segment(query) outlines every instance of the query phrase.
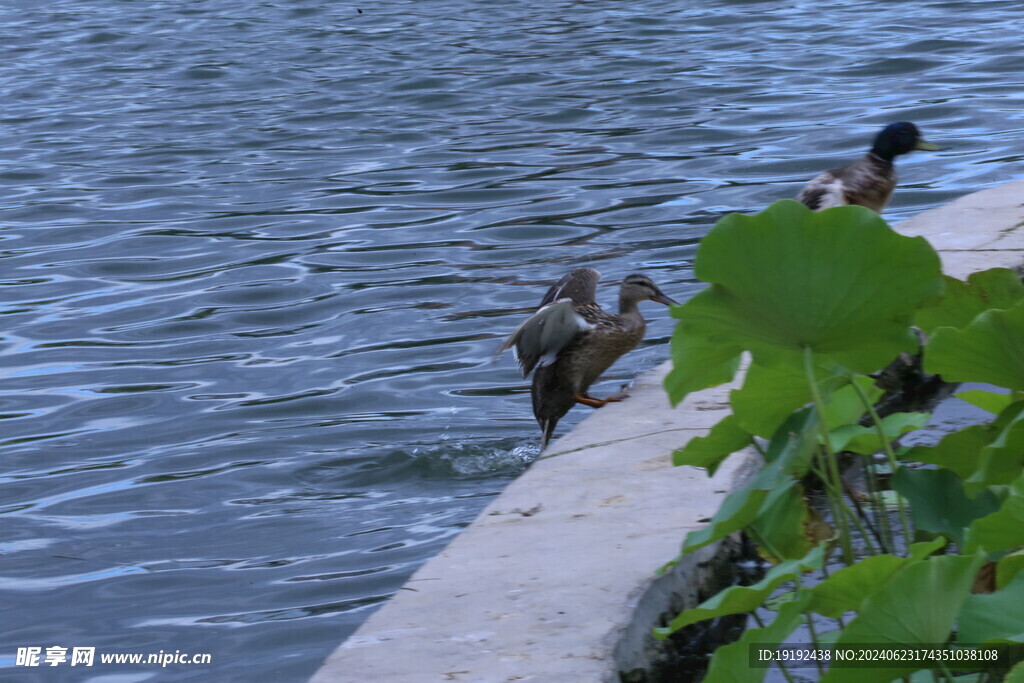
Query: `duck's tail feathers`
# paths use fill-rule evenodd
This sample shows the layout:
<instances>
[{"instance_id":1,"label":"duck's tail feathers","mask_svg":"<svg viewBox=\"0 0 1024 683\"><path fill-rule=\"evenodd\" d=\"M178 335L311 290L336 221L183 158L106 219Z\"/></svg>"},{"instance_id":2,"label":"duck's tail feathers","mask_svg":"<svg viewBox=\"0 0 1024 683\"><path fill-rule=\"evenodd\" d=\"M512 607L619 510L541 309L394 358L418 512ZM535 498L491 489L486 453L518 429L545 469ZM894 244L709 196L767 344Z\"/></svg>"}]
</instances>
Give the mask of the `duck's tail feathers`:
<instances>
[{"instance_id":1,"label":"duck's tail feathers","mask_svg":"<svg viewBox=\"0 0 1024 683\"><path fill-rule=\"evenodd\" d=\"M549 443L553 434L555 428L559 420L556 418L549 418L551 419L542 420L540 424L542 432L541 453L545 450Z\"/></svg>"}]
</instances>

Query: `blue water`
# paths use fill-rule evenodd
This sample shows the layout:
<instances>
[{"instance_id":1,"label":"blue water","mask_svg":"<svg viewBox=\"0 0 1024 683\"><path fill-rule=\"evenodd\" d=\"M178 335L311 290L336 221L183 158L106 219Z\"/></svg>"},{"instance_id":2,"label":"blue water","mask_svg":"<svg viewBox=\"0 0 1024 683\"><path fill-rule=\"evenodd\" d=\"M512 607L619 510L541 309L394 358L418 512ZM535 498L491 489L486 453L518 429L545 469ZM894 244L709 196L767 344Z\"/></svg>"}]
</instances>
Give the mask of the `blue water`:
<instances>
[{"instance_id":1,"label":"blue water","mask_svg":"<svg viewBox=\"0 0 1024 683\"><path fill-rule=\"evenodd\" d=\"M643 270L680 301L698 290L689 266L699 239L724 212L756 210L795 192L812 174L860 155L882 123L910 119L945 150L900 159L901 186L886 216L894 222L972 191L1022 176L1024 152L1024 60L1019 3L996 1L817 2L760 0L593 2L311 2L21 0L0 8L0 247L4 322L0 330L1 519L0 678L16 680L301 681L424 561L439 550L538 453L527 388L509 357L491 364L493 350L559 276L577 264L603 271L602 301L612 304L618 279ZM95 646L98 652L209 652L212 665L15 668L17 646ZM671 324L665 309L651 304L648 342L614 366L598 395L665 359ZM579 408L565 418L560 433L586 414Z\"/></svg>"}]
</instances>

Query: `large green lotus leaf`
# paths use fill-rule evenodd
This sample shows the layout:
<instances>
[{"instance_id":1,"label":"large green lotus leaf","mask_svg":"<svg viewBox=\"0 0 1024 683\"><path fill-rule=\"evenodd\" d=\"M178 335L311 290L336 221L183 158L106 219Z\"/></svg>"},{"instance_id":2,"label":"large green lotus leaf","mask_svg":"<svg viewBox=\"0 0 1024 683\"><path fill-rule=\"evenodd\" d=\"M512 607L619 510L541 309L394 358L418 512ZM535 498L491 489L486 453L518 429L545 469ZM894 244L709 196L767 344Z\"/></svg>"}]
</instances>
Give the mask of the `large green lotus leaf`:
<instances>
[{"instance_id":1,"label":"large green lotus leaf","mask_svg":"<svg viewBox=\"0 0 1024 683\"><path fill-rule=\"evenodd\" d=\"M974 425L945 436L936 446L914 446L903 453L901 457L908 460L938 465L954 472L962 479L966 479L977 470L981 451L999 435L1000 429L992 425Z\"/></svg>"},{"instance_id":2,"label":"large green lotus leaf","mask_svg":"<svg viewBox=\"0 0 1024 683\"><path fill-rule=\"evenodd\" d=\"M980 549L990 552L1013 550L1024 546L1024 476L1010 488L1010 494L1002 501L998 510L986 516L973 521L967 532L963 552L972 553Z\"/></svg>"},{"instance_id":3,"label":"large green lotus leaf","mask_svg":"<svg viewBox=\"0 0 1024 683\"><path fill-rule=\"evenodd\" d=\"M684 627L697 622L722 616L750 612L758 608L777 586L784 582L796 580L803 572L821 568L824 561L825 543L815 547L802 558L785 561L769 570L761 580L750 586L732 586L716 594L696 607L684 611L674 618L667 627L655 628L655 636L663 638Z\"/></svg>"},{"instance_id":4,"label":"large green lotus leaf","mask_svg":"<svg viewBox=\"0 0 1024 683\"><path fill-rule=\"evenodd\" d=\"M945 469L909 469L902 466L892 477L891 486L910 503L911 518L915 529L944 534L959 545L963 545L964 533L974 520L990 514L999 508L999 501L991 491L984 490L975 498L970 498L965 494L963 481L952 471Z\"/></svg>"},{"instance_id":5,"label":"large green lotus leaf","mask_svg":"<svg viewBox=\"0 0 1024 683\"><path fill-rule=\"evenodd\" d=\"M713 476L719 465L731 454L753 443L751 435L739 426L735 415L730 414L710 429L708 436L692 438L683 448L673 452L673 464L677 466L692 466L706 468L709 476Z\"/></svg>"},{"instance_id":6,"label":"large green lotus leaf","mask_svg":"<svg viewBox=\"0 0 1024 683\"><path fill-rule=\"evenodd\" d=\"M849 611L857 610L865 599L883 588L893 575L909 563L923 560L948 543L943 539L937 539L933 541L911 544L909 556L905 558L892 555L878 555L865 558L853 565L839 569L830 575L827 579L812 589L812 600L808 608L827 617L838 617Z\"/></svg>"},{"instance_id":7,"label":"large green lotus leaf","mask_svg":"<svg viewBox=\"0 0 1024 683\"><path fill-rule=\"evenodd\" d=\"M690 393L731 381L738 367L742 348L736 345L720 344L687 330L685 321L677 324L670 345L670 351L673 367L664 380L664 385L673 406L678 404ZM685 306L673 306L673 314L680 313L685 314Z\"/></svg>"},{"instance_id":8,"label":"large green lotus leaf","mask_svg":"<svg viewBox=\"0 0 1024 683\"><path fill-rule=\"evenodd\" d=\"M816 354L828 354L857 372L871 372L886 364L901 351L914 349L917 340L908 330L914 312L923 302L938 298L944 286L937 254L923 238L910 238L894 233L876 213L859 206L843 206L816 213L796 201L781 200L756 216L732 214L723 218L701 242L695 263L696 277L713 285L683 306L692 327L715 339L728 339L754 351L755 361L762 350L782 349L800 353L807 346Z\"/></svg>"},{"instance_id":9,"label":"large green lotus leaf","mask_svg":"<svg viewBox=\"0 0 1024 683\"><path fill-rule=\"evenodd\" d=\"M996 571L996 586L1000 589L1005 587L1024 570L1024 549L1005 555L997 564Z\"/></svg>"},{"instance_id":10,"label":"large green lotus leaf","mask_svg":"<svg viewBox=\"0 0 1024 683\"><path fill-rule=\"evenodd\" d=\"M865 599L884 587L891 577L912 560L891 555L878 555L862 559L857 563L834 572L829 578L813 588L812 593L813 597L808 609L827 617L836 618L849 611L858 609Z\"/></svg>"},{"instance_id":11,"label":"large green lotus leaf","mask_svg":"<svg viewBox=\"0 0 1024 683\"><path fill-rule=\"evenodd\" d=\"M749 656L751 646L756 645L771 649L784 641L803 621L803 611L810 597L808 591L798 591L796 597L783 605L770 625L762 628L747 628L737 641L718 648L713 653L707 674L703 679L703 683L733 683L740 681L747 683L755 683L763 680L769 668L751 668Z\"/></svg>"},{"instance_id":12,"label":"large green lotus leaf","mask_svg":"<svg viewBox=\"0 0 1024 683\"><path fill-rule=\"evenodd\" d=\"M833 430L830 434L830 441L834 451L846 450L861 454L868 455L884 450L884 444L879 437L875 427L866 427L856 424L848 424ZM925 426L930 418L930 413L894 413L882 419L881 424L886 443L890 442L907 432L919 429Z\"/></svg>"},{"instance_id":13,"label":"large green lotus leaf","mask_svg":"<svg viewBox=\"0 0 1024 683\"><path fill-rule=\"evenodd\" d=\"M688 533L683 545L683 556L748 526L756 517L770 491L786 480L779 464L773 464L762 468L752 483L742 488L730 493L716 512L708 526Z\"/></svg>"},{"instance_id":14,"label":"large green lotus leaf","mask_svg":"<svg viewBox=\"0 0 1024 683\"><path fill-rule=\"evenodd\" d=\"M1006 588L990 594L971 595L965 602L961 611L958 623L958 641L966 643L1024 643L1024 575L1019 574Z\"/></svg>"},{"instance_id":15,"label":"large green lotus leaf","mask_svg":"<svg viewBox=\"0 0 1024 683\"><path fill-rule=\"evenodd\" d=\"M846 385L832 392L825 400L825 416L830 429L847 424L856 424L865 414L867 410L854 386ZM875 385L875 381L869 377L861 375L854 375L849 378L852 383L857 385L866 397L870 404L874 405L884 392ZM815 373L821 384L821 373Z\"/></svg>"},{"instance_id":16,"label":"large green lotus leaf","mask_svg":"<svg viewBox=\"0 0 1024 683\"><path fill-rule=\"evenodd\" d=\"M971 274L966 282L947 276L945 291L940 301L932 305L923 307L915 313L914 321L927 335L939 327L949 326L957 328L964 328L978 315L989 309L1003 309L1010 308L1024 297L1024 287L1019 276L1011 270L1003 268L995 268Z\"/></svg>"},{"instance_id":17,"label":"large green lotus leaf","mask_svg":"<svg viewBox=\"0 0 1024 683\"><path fill-rule=\"evenodd\" d=\"M818 422L813 410L805 409L793 415L780 426L769 445L765 455L767 462L750 484L729 494L707 527L689 533L684 541L682 554L685 555L750 525L761 515L769 495L807 472L816 443L814 435Z\"/></svg>"},{"instance_id":18,"label":"large green lotus leaf","mask_svg":"<svg viewBox=\"0 0 1024 683\"><path fill-rule=\"evenodd\" d=\"M809 403L813 398L803 367L787 364L765 366L759 363L752 363L748 370L742 388L730 391L730 403L740 425L745 431L769 439L786 417L797 409ZM815 370L815 378L820 392L825 396L849 381L846 377L833 370L818 366Z\"/></svg>"},{"instance_id":19,"label":"large green lotus leaf","mask_svg":"<svg viewBox=\"0 0 1024 683\"><path fill-rule=\"evenodd\" d=\"M1014 402L1014 395L1011 393L999 393L982 390L968 390L962 392L956 393L955 397L988 412L995 414L999 414Z\"/></svg>"},{"instance_id":20,"label":"large green lotus leaf","mask_svg":"<svg viewBox=\"0 0 1024 683\"><path fill-rule=\"evenodd\" d=\"M935 446L917 446L906 450L901 455L904 459L939 465L954 472L968 484L965 488L968 495L973 495L989 485L1010 483L1021 473L1024 448L1024 401L1016 401L1005 408L991 424L970 426L948 435Z\"/></svg>"},{"instance_id":21,"label":"large green lotus leaf","mask_svg":"<svg viewBox=\"0 0 1024 683\"><path fill-rule=\"evenodd\" d=\"M837 641L837 647L863 643L905 645L942 643L947 641L961 607L970 593L975 575L985 560L984 556L966 556L947 555L931 557L924 561L910 563L897 571L883 588L864 600L857 616L847 624ZM871 670L872 680L890 680L928 666L925 661L915 665ZM858 683L864 680L865 670L833 668L820 680L828 682L845 681Z\"/></svg>"},{"instance_id":22,"label":"large green lotus leaf","mask_svg":"<svg viewBox=\"0 0 1024 683\"><path fill-rule=\"evenodd\" d=\"M940 536L929 541L925 541L912 544L909 548L908 557L913 560L922 560L933 554L937 551L944 548L948 545L948 541Z\"/></svg>"},{"instance_id":23,"label":"large green lotus leaf","mask_svg":"<svg viewBox=\"0 0 1024 683\"><path fill-rule=\"evenodd\" d=\"M803 488L797 481L789 481L770 492L756 518L748 528L751 536L759 546L763 555L776 563L804 557L815 544L812 540L811 514L804 496Z\"/></svg>"},{"instance_id":24,"label":"large green lotus leaf","mask_svg":"<svg viewBox=\"0 0 1024 683\"><path fill-rule=\"evenodd\" d=\"M810 514L804 502L791 499L780 500L780 496L787 495L796 480L806 474L816 448L817 414L810 408L806 408L790 416L777 430L765 452L766 464L748 486L729 494L707 527L688 533L681 553L685 555L741 529L749 527L766 516L772 518L780 527L772 530L768 542L778 542L779 546L771 554L783 558L799 554L799 549L809 547L798 535L814 538L816 528L810 522Z\"/></svg>"},{"instance_id":25,"label":"large green lotus leaf","mask_svg":"<svg viewBox=\"0 0 1024 683\"><path fill-rule=\"evenodd\" d=\"M1024 390L1024 301L1006 310L990 310L978 316L965 328L942 327L937 329L928 342L924 356L924 364L927 372L940 375L948 382L982 382L1016 390Z\"/></svg>"},{"instance_id":26,"label":"large green lotus leaf","mask_svg":"<svg viewBox=\"0 0 1024 683\"><path fill-rule=\"evenodd\" d=\"M971 495L991 485L1011 484L1024 470L1024 414L1021 410L1022 404L1018 402L1010 406L1001 413L993 423L998 432L994 439L980 451L977 469L965 482L965 490Z\"/></svg>"},{"instance_id":27,"label":"large green lotus leaf","mask_svg":"<svg viewBox=\"0 0 1024 683\"><path fill-rule=\"evenodd\" d=\"M1007 674L1003 679L1003 683L1024 683L1024 660L1015 665Z\"/></svg>"},{"instance_id":28,"label":"large green lotus leaf","mask_svg":"<svg viewBox=\"0 0 1024 683\"><path fill-rule=\"evenodd\" d=\"M764 454L766 462L779 467L793 479L801 478L806 475L817 449L817 435L819 427L818 415L812 407L808 407L794 413L778 426Z\"/></svg>"}]
</instances>

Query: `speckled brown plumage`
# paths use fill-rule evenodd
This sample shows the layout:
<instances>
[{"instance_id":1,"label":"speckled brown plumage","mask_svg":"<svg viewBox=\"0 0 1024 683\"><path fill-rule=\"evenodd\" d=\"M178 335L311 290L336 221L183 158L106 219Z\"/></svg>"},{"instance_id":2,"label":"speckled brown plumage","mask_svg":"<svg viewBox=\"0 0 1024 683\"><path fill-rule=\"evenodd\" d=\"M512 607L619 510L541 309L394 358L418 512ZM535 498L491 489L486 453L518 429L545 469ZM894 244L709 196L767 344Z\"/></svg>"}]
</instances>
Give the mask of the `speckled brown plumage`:
<instances>
[{"instance_id":1,"label":"speckled brown plumage","mask_svg":"<svg viewBox=\"0 0 1024 683\"><path fill-rule=\"evenodd\" d=\"M588 396L587 392L591 384L620 357L637 346L643 338L646 326L637 304L643 300L653 300L667 305L673 303L647 276L636 274L627 276L620 290L618 315L604 311L595 301L596 284L600 276L594 269L580 268L572 271L547 292L537 313L517 328L500 349L514 347L525 375L535 366L531 390L534 414L542 430L542 447L547 445L559 420L579 401L598 408L607 401ZM551 325L573 326L562 330L548 330ZM565 315L570 300L573 315ZM558 348L550 348L546 343L554 343Z\"/></svg>"},{"instance_id":2,"label":"speckled brown plumage","mask_svg":"<svg viewBox=\"0 0 1024 683\"><path fill-rule=\"evenodd\" d=\"M865 157L849 165L823 172L811 180L798 195L797 199L815 211L842 205L861 205L880 213L888 203L896 186L897 178L892 162L886 161L869 152Z\"/></svg>"},{"instance_id":3,"label":"speckled brown plumage","mask_svg":"<svg viewBox=\"0 0 1024 683\"><path fill-rule=\"evenodd\" d=\"M582 317L595 326L594 330L577 335L559 354L555 362L536 369L531 387L531 392L534 414L544 433L543 440L546 444L559 420L574 406L576 395L586 395L590 387L617 359L637 346L643 339L646 329L646 324L638 309L622 317L607 313L594 304L575 308Z\"/></svg>"}]
</instances>

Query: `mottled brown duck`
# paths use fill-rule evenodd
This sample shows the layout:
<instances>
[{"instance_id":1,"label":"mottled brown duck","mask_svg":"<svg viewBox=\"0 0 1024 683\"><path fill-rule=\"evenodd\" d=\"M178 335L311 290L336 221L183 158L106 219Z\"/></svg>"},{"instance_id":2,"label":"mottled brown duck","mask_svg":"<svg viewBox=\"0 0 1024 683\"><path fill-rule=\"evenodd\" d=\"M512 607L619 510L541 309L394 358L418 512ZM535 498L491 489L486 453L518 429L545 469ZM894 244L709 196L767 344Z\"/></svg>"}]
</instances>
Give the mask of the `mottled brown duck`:
<instances>
[{"instance_id":1,"label":"mottled brown duck","mask_svg":"<svg viewBox=\"0 0 1024 683\"><path fill-rule=\"evenodd\" d=\"M536 313L517 328L502 345L499 352L512 348L525 378L535 369L531 391L534 413L542 432L542 449L547 445L559 420L578 402L596 408L626 396L618 394L601 399L588 395L589 386L621 356L636 347L644 337L646 324L638 308L638 302L649 300L668 305L677 303L662 292L646 275L630 274L622 283L619 296L619 311L617 315L603 310L596 302L595 295L600 273L592 268L577 268L559 280L544 296Z\"/></svg>"}]
</instances>

